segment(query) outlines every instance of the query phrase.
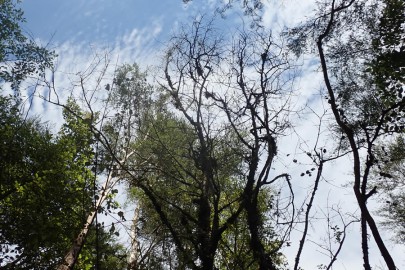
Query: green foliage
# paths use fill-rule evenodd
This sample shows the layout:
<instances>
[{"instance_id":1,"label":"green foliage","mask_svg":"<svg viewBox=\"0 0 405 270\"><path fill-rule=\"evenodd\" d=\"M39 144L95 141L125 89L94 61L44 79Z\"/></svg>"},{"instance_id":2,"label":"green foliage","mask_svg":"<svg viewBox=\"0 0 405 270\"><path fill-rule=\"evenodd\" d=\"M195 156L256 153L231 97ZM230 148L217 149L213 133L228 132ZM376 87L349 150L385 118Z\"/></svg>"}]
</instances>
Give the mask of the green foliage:
<instances>
[{"instance_id":1,"label":"green foliage","mask_svg":"<svg viewBox=\"0 0 405 270\"><path fill-rule=\"evenodd\" d=\"M91 207L91 191L93 174L87 166L92 160L93 156L89 131L85 124L75 118L69 118L65 112L66 123L57 135L52 135L45 126L36 121L21 118L18 108L7 98L1 98L1 112L3 124L0 129L1 146L0 173L0 230L1 246L0 263L7 269L48 269L57 264L69 247L77 232L81 227L88 211Z\"/></svg>"},{"instance_id":2,"label":"green foliage","mask_svg":"<svg viewBox=\"0 0 405 270\"><path fill-rule=\"evenodd\" d=\"M155 260L143 260L150 263L154 263L154 268L144 264L145 269L159 269L167 265L181 269L190 265L189 261L197 262L200 255L201 240L198 232L202 221L201 217L202 209L201 203L206 197L209 203L209 210L204 213L209 215L210 231L204 232L204 237L211 239L213 244L218 245L218 249L215 253L215 264L218 269L257 269L258 265L254 259L249 244L250 236L246 221L246 217L243 211L221 234L217 244L212 237L217 233L214 228L224 226L232 214L239 211L243 189L243 181L241 163L243 156L243 149L230 129L226 129L209 142L210 156L214 169L214 176L211 188L207 193L205 186L207 179L204 173L204 166L201 162L201 146L197 135L192 127L182 120L172 114L166 112L157 114L149 118L142 132L147 135L137 140L133 146L137 153L131 180L134 197L141 206L141 217L139 224L139 238L143 239L142 243L151 245L151 249L144 256ZM269 208L270 192L262 191L260 198L260 212L262 213L263 231L268 246L274 245L275 236L267 216ZM179 250L173 238L173 233L177 235L180 240L183 251ZM273 256L278 265L282 263L282 258L279 253ZM171 226L174 232L167 226Z\"/></svg>"},{"instance_id":3,"label":"green foliage","mask_svg":"<svg viewBox=\"0 0 405 270\"><path fill-rule=\"evenodd\" d=\"M142 126L144 121L144 117L146 113L152 106L152 94L153 88L147 81L147 72L141 72L139 68L136 64L131 65L125 64L117 69L113 84L110 90L110 96L112 105L117 111L114 120L114 126L118 122L124 133L124 138L128 141L132 139L131 136L135 136L138 128Z\"/></svg>"},{"instance_id":4,"label":"green foliage","mask_svg":"<svg viewBox=\"0 0 405 270\"><path fill-rule=\"evenodd\" d=\"M250 245L249 246L250 236L248 226L246 222L246 214L244 210L235 223L231 225L229 229L225 231L219 247L218 256L216 262L218 269L222 270L233 269L237 270L259 269L258 262L254 259ZM274 250L277 246L277 237L274 232L270 218L271 200L271 192L267 189L263 189L259 196L259 200L258 207L261 214L262 226L261 231L264 237L263 242L266 250ZM275 264L275 265L282 266L285 262L284 257L281 253L277 252L272 254L272 258ZM233 188L233 192L237 192L240 191L241 187ZM231 211L235 211L237 209L231 209Z\"/></svg>"},{"instance_id":5,"label":"green foliage","mask_svg":"<svg viewBox=\"0 0 405 270\"><path fill-rule=\"evenodd\" d=\"M160 210L164 213L168 221L181 237L182 247L190 253L187 260L196 258L191 231L196 224L189 223L190 219L198 220L198 209L196 204L201 194L201 187L199 182L202 178L201 172L195 169L192 153L188 148L193 145L195 138L190 128L183 122L178 120L173 116L158 114L155 119L149 119L148 126L144 128L148 136L137 142L135 147L139 158L134 162L141 163L147 161L146 166L136 165L139 169L139 176L131 181L133 186L137 187L139 183L133 181L141 181L141 185L146 186L160 206ZM141 205L142 216L147 217L143 224L141 233L153 233L149 238L154 239L154 229L159 228L159 234L158 238L161 245L172 246L165 243L173 241L170 231L162 221L151 200L143 192L138 192L137 199ZM165 263L170 262L170 259L176 258L178 268L186 263L181 258L182 254L171 254L163 247L157 248L163 248L162 253L167 255L160 258Z\"/></svg>"},{"instance_id":6,"label":"green foliage","mask_svg":"<svg viewBox=\"0 0 405 270\"><path fill-rule=\"evenodd\" d=\"M75 269L81 270L104 269L111 269L122 270L126 269L127 263L127 255L124 247L120 244L118 244L115 235L108 232L100 224L97 228L93 225L90 229L90 233L87 238L84 246L81 252L76 265L75 264ZM99 260L97 263L97 257Z\"/></svg>"},{"instance_id":7,"label":"green foliage","mask_svg":"<svg viewBox=\"0 0 405 270\"><path fill-rule=\"evenodd\" d=\"M394 107L387 118L386 131L397 132L404 129L404 123L403 119L405 115L404 89L405 79L405 2L398 0L384 0L385 5L380 18L376 33L372 41L375 58L371 61L369 70L373 76L378 92L381 97L384 108Z\"/></svg>"},{"instance_id":8,"label":"green foliage","mask_svg":"<svg viewBox=\"0 0 405 270\"><path fill-rule=\"evenodd\" d=\"M43 47L39 46L22 33L21 26L25 21L22 10L17 7L20 1L6 0L1 0L0 5L0 82L4 81L11 83L16 95L18 96L18 86L20 82L30 75L43 75L46 68L49 68L52 64L52 60L55 56L55 54Z\"/></svg>"},{"instance_id":9,"label":"green foliage","mask_svg":"<svg viewBox=\"0 0 405 270\"><path fill-rule=\"evenodd\" d=\"M400 243L405 243L405 191L405 139L403 135L397 137L395 141L390 144L387 143L381 147L377 153L378 157L379 157L378 168L375 172L374 183L378 188L380 192L380 199L383 205L380 210L380 214L384 217L383 224L388 228L394 231L396 234L395 240Z\"/></svg>"},{"instance_id":10,"label":"green foliage","mask_svg":"<svg viewBox=\"0 0 405 270\"><path fill-rule=\"evenodd\" d=\"M99 154L105 164L101 167L110 166L114 161L113 155L120 159L125 152L123 149L127 149L139 134L139 129L145 121L145 116L152 106L152 93L153 87L147 82L146 78L147 74L140 71L139 67L135 64L131 65L125 64L117 69L114 80L112 85L108 84L106 88L109 92L108 98L105 102L107 107L108 106L116 111L115 115L103 125L103 133L106 137L109 145L108 149L101 149Z\"/></svg>"}]
</instances>

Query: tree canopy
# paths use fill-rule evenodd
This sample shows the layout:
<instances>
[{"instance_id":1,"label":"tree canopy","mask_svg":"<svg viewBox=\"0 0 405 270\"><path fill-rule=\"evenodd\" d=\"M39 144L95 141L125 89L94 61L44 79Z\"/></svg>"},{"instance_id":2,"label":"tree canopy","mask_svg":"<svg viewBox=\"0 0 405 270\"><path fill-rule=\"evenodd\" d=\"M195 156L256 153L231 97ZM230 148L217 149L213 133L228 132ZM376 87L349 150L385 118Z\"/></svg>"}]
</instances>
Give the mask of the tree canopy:
<instances>
[{"instance_id":1,"label":"tree canopy","mask_svg":"<svg viewBox=\"0 0 405 270\"><path fill-rule=\"evenodd\" d=\"M339 0L318 2L314 15L279 34L261 24L265 4L259 0L240 2L252 25L230 33L216 25L226 18L198 16L192 21L177 28L166 45L156 66L143 70L137 63L117 65L110 74L107 57L82 73L73 74L79 83L72 83L69 98L59 98L60 88L44 76L56 55L46 48L36 45L22 30L23 14L18 1L2 0L0 4L0 83L11 83L15 96L0 95L0 267L6 269L182 269L203 270L254 269L267 270L304 268L303 260L309 249L318 249L325 256L313 259L319 269L335 269L349 238L356 233L364 270L372 269L379 259L387 269L397 270L398 264L384 232L392 228L398 245L403 245L405 237L404 203L404 138L405 2L398 0ZM40 96L42 101L62 111L63 124L55 131L39 117L25 113L19 94L21 83L31 76L36 76L38 87L46 87L56 98ZM322 85L316 98L301 103L303 91L297 83L306 71L300 65L308 59L317 63ZM347 210L328 198L324 206L324 195L348 187L346 197L353 199L355 206ZM332 179L328 174L339 162L350 162L344 169L345 179ZM126 195L126 204L132 206L133 214L121 209L116 196ZM309 132L301 127L306 116L311 119L311 139L303 138ZM223 14L239 1L226 1L217 7ZM293 137L298 141L296 148L289 144Z\"/></svg>"},{"instance_id":2,"label":"tree canopy","mask_svg":"<svg viewBox=\"0 0 405 270\"><path fill-rule=\"evenodd\" d=\"M22 25L25 21L22 10L18 7L19 1L7 0L2 0L0 3L0 25L2 26L0 30L0 82L10 82L15 91L15 95L19 96L18 86L22 80L31 75L43 75L46 68L52 67L52 61L55 55L53 52L39 45L25 34L22 29Z\"/></svg>"}]
</instances>

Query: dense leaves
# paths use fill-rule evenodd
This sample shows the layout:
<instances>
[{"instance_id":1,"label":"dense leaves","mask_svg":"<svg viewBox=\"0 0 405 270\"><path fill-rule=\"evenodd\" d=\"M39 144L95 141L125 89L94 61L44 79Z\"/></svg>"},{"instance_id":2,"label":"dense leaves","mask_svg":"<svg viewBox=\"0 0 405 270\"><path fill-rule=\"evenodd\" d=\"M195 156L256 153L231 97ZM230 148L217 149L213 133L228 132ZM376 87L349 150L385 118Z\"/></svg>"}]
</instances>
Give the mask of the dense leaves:
<instances>
[{"instance_id":1,"label":"dense leaves","mask_svg":"<svg viewBox=\"0 0 405 270\"><path fill-rule=\"evenodd\" d=\"M387 0L384 7L376 32L372 41L374 57L370 64L370 71L374 78L378 93L381 97L383 106L389 109L385 127L386 131L393 132L403 131L404 127L405 99L404 100L405 66L405 5L403 1Z\"/></svg>"},{"instance_id":2,"label":"dense leaves","mask_svg":"<svg viewBox=\"0 0 405 270\"><path fill-rule=\"evenodd\" d=\"M380 158L375 174L375 180L374 184L378 186L381 192L380 199L383 205L380 210L380 214L384 217L383 224L396 233L395 242L405 243L405 215L404 211L405 207L405 195L404 191L405 185L405 139L403 135L396 138L395 142L387 143L381 147L377 153Z\"/></svg>"},{"instance_id":3,"label":"dense leaves","mask_svg":"<svg viewBox=\"0 0 405 270\"><path fill-rule=\"evenodd\" d=\"M148 119L147 136L142 140L137 141L136 149L138 156L137 176L131 180L134 190L134 195L141 207L143 221L140 228L139 237L154 247L152 250L154 255L159 254L160 266L171 265L176 268L190 265L195 268L198 263L199 258L203 257L202 252L213 252L200 250L210 242L211 248L218 249L215 256L215 265L221 269L226 269L230 266L234 269L257 269L257 263L251 254L249 232L245 222L245 215L241 214L236 218L229 219L236 213L241 212L240 206L243 189L243 179L240 169L241 156L235 155L237 153L231 149L238 149L236 137L226 133L221 137L217 136L212 142L210 157L212 158L214 175L213 182L207 187L200 155L198 141L198 136L194 133L193 128L173 115L167 115L157 114L155 119ZM263 220L268 209L265 204L269 197L270 193L264 193L261 202L261 212ZM273 238L271 226L264 229L268 239ZM208 231L204 231L204 221L209 222ZM205 200L208 205L203 204Z\"/></svg>"},{"instance_id":4,"label":"dense leaves","mask_svg":"<svg viewBox=\"0 0 405 270\"><path fill-rule=\"evenodd\" d=\"M36 121L22 118L17 108L13 106L10 100L2 97L2 120L6 124L1 126L1 179L1 212L0 233L2 240L2 263L13 269L36 268L48 268L58 262L66 249L91 203L90 193L93 175L90 169L85 166L92 160L91 142L87 128L83 129L83 124L71 118L65 117L67 122L58 135L52 135L43 124ZM66 218L67 213L71 218Z\"/></svg>"}]
</instances>

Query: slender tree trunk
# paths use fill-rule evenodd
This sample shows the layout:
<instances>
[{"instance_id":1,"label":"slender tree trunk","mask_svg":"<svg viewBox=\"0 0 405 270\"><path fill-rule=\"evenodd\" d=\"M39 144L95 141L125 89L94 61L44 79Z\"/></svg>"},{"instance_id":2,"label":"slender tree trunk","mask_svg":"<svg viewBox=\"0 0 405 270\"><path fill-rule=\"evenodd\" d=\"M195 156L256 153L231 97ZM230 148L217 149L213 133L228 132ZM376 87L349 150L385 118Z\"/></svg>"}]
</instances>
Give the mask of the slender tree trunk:
<instances>
[{"instance_id":1,"label":"slender tree trunk","mask_svg":"<svg viewBox=\"0 0 405 270\"><path fill-rule=\"evenodd\" d=\"M363 265L365 270L371 270L371 268L369 260L368 240L367 229L367 222L364 214L362 214L361 221L361 233L362 243L363 261L364 262Z\"/></svg>"},{"instance_id":2,"label":"slender tree trunk","mask_svg":"<svg viewBox=\"0 0 405 270\"><path fill-rule=\"evenodd\" d=\"M360 185L361 181L361 163L360 157L355 140L355 136L353 130L342 121L338 110L334 91L329 78L329 71L327 66L323 48L323 41L330 33L334 21L334 17L338 10L334 8L334 1L332 4L332 9L329 22L324 32L317 38L317 47L321 64L322 71L329 98L329 102L336 121L348 138L353 154L354 165L353 170L355 176L353 189L359 206L361 211L362 221L365 219L370 229L383 258L389 270L395 270L397 269L391 256L382 239L376 224L368 209L366 202L366 197L362 194ZM347 6L343 7L339 10L346 8L355 2L352 0ZM365 260L364 264L366 267L367 263ZM363 181L363 186L367 183ZM367 237L366 239L362 239L368 241Z\"/></svg>"},{"instance_id":3,"label":"slender tree trunk","mask_svg":"<svg viewBox=\"0 0 405 270\"><path fill-rule=\"evenodd\" d=\"M395 270L396 268L395 264L391 256L382 239L376 224L367 207L365 195L362 194L360 185L361 181L361 165L360 157L355 140L354 132L341 120L337 107L335 98L335 94L332 88L329 78L328 71L322 45L322 40L327 34L326 33L320 37L317 43L324 79L329 95L331 107L337 123L342 129L347 136L350 143L350 146L353 152L353 170L355 179L353 189L362 215L362 219L365 219L380 251L387 265L388 269Z\"/></svg>"},{"instance_id":4,"label":"slender tree trunk","mask_svg":"<svg viewBox=\"0 0 405 270\"><path fill-rule=\"evenodd\" d=\"M107 197L111 188L107 188L111 182L112 178L112 171L110 171L106 180L102 187L100 194L93 211L90 212L84 225L78 236L77 236L70 249L65 256L63 261L57 268L57 270L73 270L74 266L76 263L81 250L83 247L89 231L89 228L93 222L96 216L98 210Z\"/></svg>"},{"instance_id":5,"label":"slender tree trunk","mask_svg":"<svg viewBox=\"0 0 405 270\"><path fill-rule=\"evenodd\" d=\"M371 215L368 209L364 198L359 191L355 189L356 197L362 213L362 218L364 218L365 219L368 226L369 227L374 239L389 270L397 270L395 263L382 238L379 231L374 219Z\"/></svg>"},{"instance_id":6,"label":"slender tree trunk","mask_svg":"<svg viewBox=\"0 0 405 270\"><path fill-rule=\"evenodd\" d=\"M295 259L294 270L298 270L299 268L299 263L304 246L308 231L309 223L309 216L318 187L322 174L324 161L322 160L321 159L318 169L313 190L311 196L310 200L309 200L305 214L305 218L304 229L301 240L300 239L298 251Z\"/></svg>"},{"instance_id":7,"label":"slender tree trunk","mask_svg":"<svg viewBox=\"0 0 405 270\"><path fill-rule=\"evenodd\" d=\"M137 265L138 259L138 245L139 243L137 239L138 233L137 224L139 220L139 217L140 207L138 202L134 211L133 224L132 223L131 233L130 238L131 236L131 249L128 264L128 270L137 270L138 268L138 263Z\"/></svg>"},{"instance_id":8,"label":"slender tree trunk","mask_svg":"<svg viewBox=\"0 0 405 270\"><path fill-rule=\"evenodd\" d=\"M58 266L57 270L69 270L73 269L81 250L85 242L89 230L89 226L92 224L95 217L96 211L92 211L88 217L86 222L83 228L80 233L75 240L71 248L65 256L62 264Z\"/></svg>"}]
</instances>

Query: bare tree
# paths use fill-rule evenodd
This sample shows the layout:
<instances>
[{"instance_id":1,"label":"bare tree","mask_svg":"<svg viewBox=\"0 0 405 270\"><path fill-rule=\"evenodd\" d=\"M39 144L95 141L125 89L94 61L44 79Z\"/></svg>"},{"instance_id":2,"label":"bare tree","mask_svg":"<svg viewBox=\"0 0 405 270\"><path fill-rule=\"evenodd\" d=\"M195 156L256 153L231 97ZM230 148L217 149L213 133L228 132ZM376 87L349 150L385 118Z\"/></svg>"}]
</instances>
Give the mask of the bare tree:
<instances>
[{"instance_id":1,"label":"bare tree","mask_svg":"<svg viewBox=\"0 0 405 270\"><path fill-rule=\"evenodd\" d=\"M223 126L233 132L244 150L242 168L243 190L240 195L240 210L244 209L250 236L250 247L260 269L276 269L276 257L282 244L269 245L265 234L266 219L261 213L259 203L261 194L275 181L290 181L290 176L286 173L275 175L270 174L274 159L277 154L277 140L289 127L288 116L290 112L289 97L294 76L293 68L289 63L281 44L277 44L270 33L243 32L238 34L229 48L221 44L219 39L213 41L212 37L217 37L213 26L204 24L202 20L198 20L193 23L191 34L187 31L175 38L172 46L168 51L165 71L166 89L171 95L174 105L196 129L202 137L208 132L219 126ZM204 164L209 164L207 159Z\"/></svg>"},{"instance_id":2,"label":"bare tree","mask_svg":"<svg viewBox=\"0 0 405 270\"><path fill-rule=\"evenodd\" d=\"M76 117L88 124L88 128L92 132L96 142L94 151L95 153L95 159L94 164L90 164L95 175L93 186L94 188L94 203L92 209L88 209L88 214L82 228L64 257L63 261L59 264L58 269L73 269L76 263L87 238L91 226L95 223L96 230L100 225L97 220L98 213L112 214L117 207L113 200L114 196L118 191L115 187L121 179L121 172L129 158L135 153L128 146L130 139L134 134L131 129L136 129L136 125L128 125L128 122L135 121L139 121L139 118L129 116L127 117L116 113L111 121L111 112L116 112L116 91L109 91L116 88L120 91L124 88L123 81L126 82L125 76L131 71L126 67L122 67L123 71L111 82L106 80L106 75L110 67L110 63L107 55L102 56L96 55L93 60L85 71L78 74L78 83L72 85L71 96L68 98L81 102L86 113L79 113L65 104L63 99L58 96L62 93L57 89L53 75L51 81L44 81L42 86L39 83L38 87L48 87L48 96L40 96L45 100L50 103L63 108L74 117ZM97 102L101 95L102 91L107 91L102 103L105 106L100 108ZM118 215L119 221L126 221L122 211L118 211ZM131 110L135 110L138 108L135 104ZM115 129L110 129L113 121ZM143 81L143 79L135 78L134 79ZM101 186L99 182L100 177L102 182ZM120 78L119 75L124 76L124 78ZM140 87L141 91L145 88ZM107 82L108 84L102 85Z\"/></svg>"}]
</instances>

